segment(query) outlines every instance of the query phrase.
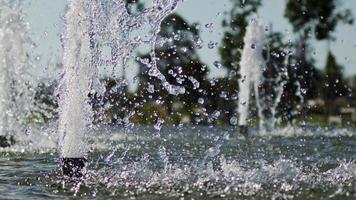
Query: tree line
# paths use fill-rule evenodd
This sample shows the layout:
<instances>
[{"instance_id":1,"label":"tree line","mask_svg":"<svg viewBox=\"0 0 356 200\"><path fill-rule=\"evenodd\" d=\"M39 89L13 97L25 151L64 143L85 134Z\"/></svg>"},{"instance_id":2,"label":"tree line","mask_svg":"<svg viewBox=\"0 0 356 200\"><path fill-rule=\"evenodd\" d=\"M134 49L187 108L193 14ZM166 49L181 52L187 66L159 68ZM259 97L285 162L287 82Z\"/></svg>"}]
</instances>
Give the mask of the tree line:
<instances>
[{"instance_id":1,"label":"tree line","mask_svg":"<svg viewBox=\"0 0 356 200\"><path fill-rule=\"evenodd\" d=\"M231 8L225 15L223 22L224 33L219 46L220 61L213 64L226 69L226 76L221 78L208 78L210 66L200 59L197 50L204 45L211 45L202 42L197 24L191 24L176 12L164 20L161 26L160 38L167 39L165 43L156 47L157 63L158 68L166 78L169 83L182 86L186 89L184 94L175 96L168 93L162 86L160 81L149 75L147 68L141 66L137 78L139 82L137 90L133 92L129 91L125 79L115 79L108 77L102 80L106 88L105 94L100 97L94 94L89 94L92 98L92 104L96 114L96 122L105 123L115 125L135 123L140 124L146 124L167 123L176 125L188 123L192 124L215 125L236 125L238 117L237 106L239 89L238 85L241 51L244 46L243 40L248 22L255 16L266 1L258 0L251 0L241 1L231 0ZM341 9L339 0L319 1L297 0L287 0L284 15L292 26L295 37L294 41L287 41L282 33L274 31L266 25L267 40L264 56L268 61L263 72L264 76L272 78L279 74L285 83L281 101L277 114L284 123L294 123L299 118L313 114L328 115L334 115L338 113L341 106L349 106L353 97L353 91L343 74L343 67L339 63L329 47L326 65L321 69L316 68L315 60L312 52L312 40L331 42L335 39L334 33L339 24L353 24L353 17L350 9ZM41 121L49 121L56 117L57 102L53 94L57 83L52 84L42 83L37 86L35 101L41 108L33 112L34 116ZM136 12L144 10L143 2L130 0L126 2L130 12ZM308 101L322 99L327 106L309 105ZM334 106L333 102L341 98L347 99L344 104ZM274 87L275 82L260 86L267 89ZM136 55L142 59L150 59L150 55ZM251 112L252 120L256 114L253 108Z\"/></svg>"}]
</instances>

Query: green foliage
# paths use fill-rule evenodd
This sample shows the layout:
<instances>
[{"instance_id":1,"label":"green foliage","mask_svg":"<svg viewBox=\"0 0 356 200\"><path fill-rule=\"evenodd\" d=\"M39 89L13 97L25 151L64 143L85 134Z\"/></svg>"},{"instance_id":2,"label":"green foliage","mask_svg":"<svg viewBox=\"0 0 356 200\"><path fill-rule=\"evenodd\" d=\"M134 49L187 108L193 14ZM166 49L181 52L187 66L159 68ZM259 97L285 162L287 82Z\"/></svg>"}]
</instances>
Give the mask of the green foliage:
<instances>
[{"instance_id":1,"label":"green foliage","mask_svg":"<svg viewBox=\"0 0 356 200\"><path fill-rule=\"evenodd\" d=\"M285 15L291 23L295 32L299 32L300 36L295 46L296 46L297 52L295 57L296 71L295 76L307 93L305 95L307 99L315 98L319 95L320 91L324 86L321 80L321 73L316 70L314 66L314 60L308 55L311 55L309 41L310 37L310 33L314 33L317 40L329 40L333 39L332 33L333 33L339 23L350 24L354 23L351 11L349 9L341 10L337 8L341 3L337 0L319 1L297 0L288 0L286 6ZM328 62L333 60L333 56L329 55ZM328 77L329 81L332 81L329 79L336 77ZM340 82L344 82L343 80L339 80Z\"/></svg>"},{"instance_id":2,"label":"green foliage","mask_svg":"<svg viewBox=\"0 0 356 200\"><path fill-rule=\"evenodd\" d=\"M158 119L167 119L167 112L165 108L161 106L154 104L150 103L144 105L137 110L136 114L132 117L130 121L135 124L151 125L156 123Z\"/></svg>"},{"instance_id":3,"label":"green foliage","mask_svg":"<svg viewBox=\"0 0 356 200\"><path fill-rule=\"evenodd\" d=\"M47 123L58 118L58 103L56 97L53 95L57 84L56 82L52 83L40 82L35 89L34 100L34 108L31 112L31 117L30 121L32 121L38 123Z\"/></svg>"},{"instance_id":4,"label":"green foliage","mask_svg":"<svg viewBox=\"0 0 356 200\"><path fill-rule=\"evenodd\" d=\"M342 70L343 70L342 66L337 63L336 60L335 56L329 51L325 68L325 78L324 83L325 89L323 90L323 94L324 98L328 101L333 101L339 97L345 96L348 92L348 87L344 79Z\"/></svg>"},{"instance_id":5,"label":"green foliage","mask_svg":"<svg viewBox=\"0 0 356 200\"><path fill-rule=\"evenodd\" d=\"M328 39L332 39L331 33L335 32L336 27L339 22L350 24L354 23L353 22L353 18L350 9L346 9L341 11L337 10L337 7L339 2L338 0L316 1L318 0L288 0L286 6L285 15L289 20L293 26L295 32L304 32L305 35L309 32L314 32L316 39L321 40Z\"/></svg>"}]
</instances>

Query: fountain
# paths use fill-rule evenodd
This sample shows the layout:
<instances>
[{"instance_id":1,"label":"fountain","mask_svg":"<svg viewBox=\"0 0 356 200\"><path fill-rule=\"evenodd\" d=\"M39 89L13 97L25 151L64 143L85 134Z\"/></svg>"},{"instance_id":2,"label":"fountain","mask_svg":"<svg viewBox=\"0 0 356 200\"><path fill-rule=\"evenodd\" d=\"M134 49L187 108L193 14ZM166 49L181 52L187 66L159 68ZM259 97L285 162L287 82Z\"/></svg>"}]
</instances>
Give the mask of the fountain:
<instances>
[{"instance_id":1,"label":"fountain","mask_svg":"<svg viewBox=\"0 0 356 200\"><path fill-rule=\"evenodd\" d=\"M88 2L84 0L68 0L69 7L66 16L66 31L64 37L64 45L63 64L65 68L65 73L62 80L60 106L59 131L63 138L61 153L63 174L71 176L80 176L86 157L87 151L86 134L89 134L92 118L92 113L88 95L90 93L92 80L94 79L95 70L91 62L90 37L88 31L89 16L88 15Z\"/></svg>"},{"instance_id":2,"label":"fountain","mask_svg":"<svg viewBox=\"0 0 356 200\"><path fill-rule=\"evenodd\" d=\"M112 1L99 2L94 0L89 1L83 0L68 0L69 8L65 16L66 22L66 31L64 37L64 46L63 63L65 71L60 88L61 92L60 103L59 133L62 135L61 147L62 167L63 174L69 176L81 176L87 157L87 140L86 136L92 131L92 120L93 114L91 108L89 94L102 91L98 78L98 71L100 66L108 65L115 69L120 64L124 65L134 51L134 49L143 44L148 44L152 47L151 62L146 63L151 75L161 80L164 87L172 94L178 94L184 92L184 88L169 84L157 68L154 51L157 36L161 22L165 17L173 12L177 5L178 0L154 0L152 7L137 15L130 15L126 9L125 4L122 0L114 2ZM144 31L145 34L132 38L132 35L138 30ZM111 56L109 60L103 49L109 48Z\"/></svg>"},{"instance_id":3,"label":"fountain","mask_svg":"<svg viewBox=\"0 0 356 200\"><path fill-rule=\"evenodd\" d=\"M51 86L32 87L25 79L35 80L37 73L27 77L26 68L32 60L26 55L34 49L33 45L26 46L28 34L23 20L40 24L44 21L27 19L25 7L19 3L25 0L0 0L0 145L7 148L0 148L0 186L1 199L83 198L106 199L302 199L356 199L356 126L346 128L313 126L307 120L314 117L305 112L306 127L279 127L277 117L284 114L282 106L276 111L282 95L285 100L296 94L295 103L305 94L299 83L300 77L292 71L302 65L296 56L288 60L289 49L301 48L284 43L284 35L266 28L258 18L252 20L247 28L240 65L239 98L227 87L238 82L233 78L239 73L233 70L224 77L218 78L206 76L202 78L190 71L206 71L208 66L191 62L199 59L190 51L215 46L215 41L210 41L200 32L213 31L211 23L198 25L183 19L188 7L161 21L176 9L178 0L154 0L144 9L130 10L125 0L65 0L68 4L65 17L65 31L62 37L64 52L62 57L63 73L56 92ZM121 69L135 64L141 67L136 80L142 87L135 91L121 91L119 87L125 83L118 78ZM53 112L44 106L56 104L55 97L59 100L59 116L54 115L53 121L38 121L37 106L45 113ZM250 128L249 113L256 106L260 129ZM58 30L43 33L42 29L28 31L43 36L52 43ZM231 125L239 124L241 132L248 133L248 140L231 137L236 131ZM32 102L27 97L33 88L36 93L32 107L23 101ZM235 99L239 99L237 118L233 112ZM235 37L219 38L235 44ZM36 11L38 4L31 4L28 11ZM61 173L58 173L57 152L59 152ZM105 117L118 120L106 124ZM238 45L227 46L234 51L238 49ZM25 116L29 107L34 115ZM53 8L57 9L64 2L56 4ZM175 62L184 58L188 62ZM57 47L53 55L59 55ZM211 65L223 65L213 61ZM180 63L192 63L190 67ZM191 110L183 109L190 104ZM310 103L302 103L303 108ZM174 95L185 94L177 97L166 94ZM209 1L201 0L198 4Z\"/></svg>"},{"instance_id":4,"label":"fountain","mask_svg":"<svg viewBox=\"0 0 356 200\"><path fill-rule=\"evenodd\" d=\"M250 23L246 29L246 34L244 38L244 46L241 59L240 66L240 74L241 78L239 80L239 101L238 105L239 121L240 130L246 134L247 130L247 123L249 107L251 87L251 84L255 92L256 97L256 101L258 101L258 89L262 76L262 69L265 65L265 61L262 54L263 47L265 40L264 30L258 19L253 19Z\"/></svg>"},{"instance_id":5,"label":"fountain","mask_svg":"<svg viewBox=\"0 0 356 200\"><path fill-rule=\"evenodd\" d=\"M250 104L251 90L253 90L258 111L259 121L259 126L262 131L269 131L274 128L276 121L275 116L277 107L280 101L285 83L282 77L283 73L277 71L277 76L273 78L264 76L264 72L267 71L267 67L278 68L274 62L271 66L267 66L268 58L267 56L267 61L263 56L264 46L268 42L265 33L266 31L259 18L254 18L250 23L246 29L246 34L244 38L244 44L240 65L240 73L241 77L239 80L239 86L240 90L239 95L238 109L239 117L239 126L240 132L246 135L248 131L248 117Z\"/></svg>"},{"instance_id":6,"label":"fountain","mask_svg":"<svg viewBox=\"0 0 356 200\"><path fill-rule=\"evenodd\" d=\"M0 79L0 147L8 147L14 144L14 133L20 129L20 123L23 119L26 108L25 107L24 102L26 102L25 95L26 91L24 77L24 71L26 55L23 46L26 41L26 28L22 20L21 1L15 0L2 0L0 3Z\"/></svg>"}]
</instances>

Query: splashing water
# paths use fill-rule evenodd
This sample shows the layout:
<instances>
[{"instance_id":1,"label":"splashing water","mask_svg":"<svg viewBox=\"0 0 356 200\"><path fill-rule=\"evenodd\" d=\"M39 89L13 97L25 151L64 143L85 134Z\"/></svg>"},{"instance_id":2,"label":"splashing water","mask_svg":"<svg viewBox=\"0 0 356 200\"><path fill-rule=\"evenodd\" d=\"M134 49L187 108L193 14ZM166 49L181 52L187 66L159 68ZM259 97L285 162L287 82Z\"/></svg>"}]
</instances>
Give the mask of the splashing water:
<instances>
[{"instance_id":1,"label":"splashing water","mask_svg":"<svg viewBox=\"0 0 356 200\"><path fill-rule=\"evenodd\" d=\"M137 14L129 14L123 1L101 0L68 0L69 8L66 16L66 31L63 37L64 45L63 62L65 69L59 89L60 93L60 116L58 130L62 137L61 157L89 157L88 174L80 179L64 180L58 169L55 150L58 138L43 130L34 128L20 141L8 148L0 148L0 178L3 186L0 190L3 199L24 198L63 198L73 196L102 199L113 198L135 198L139 199L160 198L214 199L221 198L262 199L322 199L347 198L354 199L356 195L356 166L355 162L356 146L356 129L315 129L287 127L265 134L252 130L248 140L230 137L235 130L224 127L161 127L165 120L158 117L156 125L150 128L135 126L131 130L110 128L99 129L92 124L93 116L91 100L92 95L102 95L105 91L99 81L99 69L104 66L112 67L114 76L118 67L124 67L137 48L149 44L151 56L148 60L136 58L147 68L148 74L160 80L165 88L172 94L177 95L185 92L184 88L170 84L156 66L157 59L154 52L160 25L163 19L175 9L178 1L154 0L151 7ZM0 0L0 133L19 131L18 124L26 108L24 94L24 69L26 58L23 46L26 41L26 29L21 19L20 0ZM262 73L267 64L262 55L263 46L266 41L260 21L255 19L249 26L245 40L245 47L241 61L240 100L239 104L240 124L246 125L250 98L250 88L254 89L262 127L274 124L275 109L279 102L283 91L283 79L281 74L272 80L267 80ZM268 103L269 99L261 91L261 85L267 81L278 83L275 89L273 103ZM210 121L216 121L224 112L216 110L208 116ZM188 79L196 90L201 87L199 81L189 75ZM93 151L88 152L88 134L95 131L91 138ZM202 105L209 104L208 100L202 97L196 101ZM132 112L123 120L123 124L130 124L129 118L136 112ZM238 124L238 119L234 117L229 120L232 125ZM149 94L157 89L149 85ZM272 117L268 117L263 111L268 109ZM153 137L155 132L159 132L158 137ZM221 98L227 95L222 91Z\"/></svg>"},{"instance_id":2,"label":"splashing water","mask_svg":"<svg viewBox=\"0 0 356 200\"><path fill-rule=\"evenodd\" d=\"M65 72L62 82L61 89L59 131L63 136L62 147L62 157L86 157L86 134L91 131L93 113L91 109L89 94L104 92L98 81L98 69L102 66L111 66L114 73L119 65L124 65L131 56L136 48L144 44L149 44L151 51L151 60L145 63L149 71L148 74L159 79L168 92L175 95L184 93L185 89L179 86L171 85L157 68L154 50L161 23L164 18L175 10L178 0L154 0L152 6L141 13L137 14L129 14L123 0L115 1L108 1L100 2L94 0L90 1L78 0L80 1L69 0L69 9L66 15L66 32L64 38L64 48L63 63L65 68ZM139 36L135 36L136 31L141 31L145 33ZM104 49L110 49L109 58L104 51Z\"/></svg>"},{"instance_id":3,"label":"splashing water","mask_svg":"<svg viewBox=\"0 0 356 200\"><path fill-rule=\"evenodd\" d=\"M216 198L263 199L322 199L334 196L353 199L355 195L356 173L356 165L354 161L355 149L355 129L345 130L340 129L328 130L306 130L298 129L280 130L264 136L258 133L248 140L229 138L228 135L234 133L233 129L200 127L193 129L188 127L180 129L173 128L162 130L161 137L152 137L152 132L145 127L137 128L129 131L121 129L107 130L94 135L95 149L89 156L90 160L88 174L81 179L63 182L63 178L58 172L52 149L41 148L42 153L38 155L37 145L25 144L25 153L16 144L11 153L20 152L16 154L16 161L10 160L7 165L12 167L4 167L1 175L18 173L18 177L9 177L7 187L16 187L15 196L20 198L27 194L33 198L48 195L59 198L65 196L95 197L100 199L113 198L129 198L146 199L163 198L212 199ZM10 151L3 148L0 153ZM11 198L5 191L5 198ZM135 133L139 133L136 138Z\"/></svg>"},{"instance_id":4,"label":"splashing water","mask_svg":"<svg viewBox=\"0 0 356 200\"><path fill-rule=\"evenodd\" d=\"M19 130L21 122L23 122L27 108L26 107L25 102L29 102L25 94L28 90L25 86L24 72L26 55L24 49L24 45L27 39L26 32L26 27L22 19L21 1L15 0L1 0L0 3L0 78L0 135L12 134Z\"/></svg>"}]
</instances>

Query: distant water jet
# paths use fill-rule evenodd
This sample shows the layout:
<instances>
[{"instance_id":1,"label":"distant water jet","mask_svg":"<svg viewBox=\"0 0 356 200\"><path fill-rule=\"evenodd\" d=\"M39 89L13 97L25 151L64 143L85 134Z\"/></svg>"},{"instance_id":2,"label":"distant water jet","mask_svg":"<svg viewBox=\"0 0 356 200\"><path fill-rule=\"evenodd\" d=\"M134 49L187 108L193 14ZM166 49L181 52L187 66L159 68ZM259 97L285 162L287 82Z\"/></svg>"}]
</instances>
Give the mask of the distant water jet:
<instances>
[{"instance_id":1,"label":"distant water jet","mask_svg":"<svg viewBox=\"0 0 356 200\"><path fill-rule=\"evenodd\" d=\"M267 41L264 28L259 18L257 18L252 20L246 29L246 34L244 38L244 47L242 53L240 65L240 73L241 77L239 80L239 98L238 107L240 132L247 135L248 129L248 120L251 92L253 89L259 120L259 127L264 131L269 131L274 128L276 121L275 115L276 113L276 108L280 101L283 91L283 87L285 83L282 79L282 75L278 71L276 77L268 78L264 76L264 73L268 67L278 68L274 63L267 67L267 62L263 56L263 51Z\"/></svg>"},{"instance_id":2,"label":"distant water jet","mask_svg":"<svg viewBox=\"0 0 356 200\"><path fill-rule=\"evenodd\" d=\"M21 130L21 124L23 120L26 109L26 104L30 101L27 98L28 89L25 88L24 73L26 55L24 49L24 45L26 42L26 26L22 19L21 1L16 0L0 0L0 78L0 142L2 147L14 145L14 138L13 134Z\"/></svg>"},{"instance_id":3,"label":"distant water jet","mask_svg":"<svg viewBox=\"0 0 356 200\"><path fill-rule=\"evenodd\" d=\"M257 95L258 89L262 76L262 69L266 64L264 59L262 55L263 46L265 42L265 36L263 27L258 19L253 19L250 23L246 29L246 34L244 38L244 47L242 53L240 65L240 74L241 78L239 80L239 100L238 105L239 121L239 125L244 132L246 132L247 123L249 111L249 106L251 94L251 86ZM257 96L255 100L258 100Z\"/></svg>"}]
</instances>

